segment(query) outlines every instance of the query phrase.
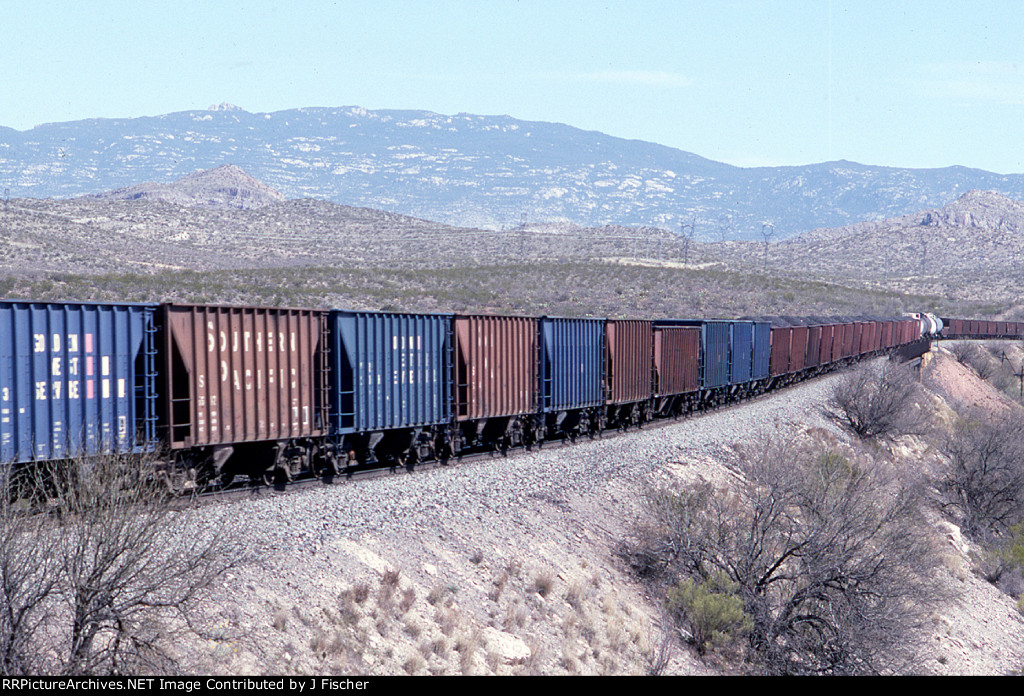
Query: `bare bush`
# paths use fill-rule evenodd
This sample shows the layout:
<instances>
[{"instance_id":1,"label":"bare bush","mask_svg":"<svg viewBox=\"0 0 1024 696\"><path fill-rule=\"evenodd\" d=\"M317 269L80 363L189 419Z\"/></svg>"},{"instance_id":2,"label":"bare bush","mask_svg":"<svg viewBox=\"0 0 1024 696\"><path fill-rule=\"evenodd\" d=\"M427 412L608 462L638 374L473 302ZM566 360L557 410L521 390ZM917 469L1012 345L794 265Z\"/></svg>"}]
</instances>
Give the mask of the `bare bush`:
<instances>
[{"instance_id":1,"label":"bare bush","mask_svg":"<svg viewBox=\"0 0 1024 696\"><path fill-rule=\"evenodd\" d=\"M984 541L1003 534L1012 526L1024 522L1024 418L1005 414L993 415L978 411L969 414L957 422L940 447L949 459L949 466L940 482L943 507L954 515L967 534Z\"/></svg>"},{"instance_id":2,"label":"bare bush","mask_svg":"<svg viewBox=\"0 0 1024 696\"><path fill-rule=\"evenodd\" d=\"M948 349L955 359L962 365L969 366L970 361L975 350L975 346L971 343L966 341L959 341L949 344Z\"/></svg>"},{"instance_id":3,"label":"bare bush","mask_svg":"<svg viewBox=\"0 0 1024 696\"><path fill-rule=\"evenodd\" d=\"M728 594L740 600L751 621L747 642L752 658L770 674L861 674L890 673L909 669L914 664L916 639L934 595L926 576L935 562L919 519L919 486L906 485L875 463L863 464L815 446L775 440L736 466L741 479L734 490L723 490L701 480L672 490L654 490L648 497L649 520L627 557L640 558L649 577L656 566L666 582L674 586L681 577L719 588L719 604Z\"/></svg>"},{"instance_id":4,"label":"bare bush","mask_svg":"<svg viewBox=\"0 0 1024 696\"><path fill-rule=\"evenodd\" d=\"M164 487L150 476L151 468L138 458L107 457L37 468L15 488L6 480L0 491L0 538L5 546L0 565L0 645L5 653L0 668L4 673L89 674L121 674L174 671L173 640L178 631L190 630L194 609L216 578L241 557L224 540L183 529L176 520ZM28 507L25 493L45 507Z\"/></svg>"},{"instance_id":5,"label":"bare bush","mask_svg":"<svg viewBox=\"0 0 1024 696\"><path fill-rule=\"evenodd\" d=\"M668 628L672 621L667 610L663 610L662 614L658 620L651 623L648 630L649 634L648 640L652 647L648 657L646 676L661 676L668 666L672 658L674 641L673 631Z\"/></svg>"},{"instance_id":6,"label":"bare bush","mask_svg":"<svg viewBox=\"0 0 1024 696\"><path fill-rule=\"evenodd\" d=\"M40 515L34 515L12 500L8 489L0 492L0 540L0 619L0 674L12 675L41 673L37 645L46 627L52 619L53 608L50 599L58 590L59 559L49 552L48 544L39 543L49 532L47 519Z\"/></svg>"},{"instance_id":7,"label":"bare bush","mask_svg":"<svg viewBox=\"0 0 1024 696\"><path fill-rule=\"evenodd\" d=\"M862 365L844 377L835 388L824 412L829 418L864 439L882 438L919 431L923 425L924 418L916 403L919 392L919 386L908 368L886 361Z\"/></svg>"},{"instance_id":8,"label":"bare bush","mask_svg":"<svg viewBox=\"0 0 1024 696\"><path fill-rule=\"evenodd\" d=\"M993 355L991 351L982 346L974 346L968 357L967 365L982 379L989 380L999 372L1000 361Z\"/></svg>"}]
</instances>

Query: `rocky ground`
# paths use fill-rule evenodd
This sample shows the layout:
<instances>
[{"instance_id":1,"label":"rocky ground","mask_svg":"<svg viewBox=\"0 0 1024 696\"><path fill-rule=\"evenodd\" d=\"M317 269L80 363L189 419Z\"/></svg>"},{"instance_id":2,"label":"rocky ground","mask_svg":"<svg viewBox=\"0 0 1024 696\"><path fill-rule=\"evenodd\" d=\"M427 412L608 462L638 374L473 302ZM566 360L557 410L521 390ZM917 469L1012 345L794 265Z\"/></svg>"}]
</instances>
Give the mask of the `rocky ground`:
<instances>
[{"instance_id":1,"label":"rocky ground","mask_svg":"<svg viewBox=\"0 0 1024 696\"><path fill-rule=\"evenodd\" d=\"M334 485L296 495L263 495L253 500L180 513L189 527L239 537L260 559L235 567L206 606L207 637L179 647L182 668L199 673L254 674L648 674L655 670L678 675L736 673L739 667L714 654L702 661L690 648L665 640L673 635L659 620L659 601L631 576L614 551L639 514L642 491L651 482L678 475L724 480L730 475L721 463L736 448L777 427L815 428L839 440L848 438L820 414L835 375L772 396L663 427L585 443L356 484ZM974 574L971 548L955 527L936 518L933 532L943 560L937 581L950 591L950 601L934 614L921 672L927 674L1007 674L1024 668L1024 620L1011 599ZM983 393L986 387L945 355L929 369L948 391ZM924 462L934 456L922 442L907 438L890 449L891 456Z\"/></svg>"}]
</instances>

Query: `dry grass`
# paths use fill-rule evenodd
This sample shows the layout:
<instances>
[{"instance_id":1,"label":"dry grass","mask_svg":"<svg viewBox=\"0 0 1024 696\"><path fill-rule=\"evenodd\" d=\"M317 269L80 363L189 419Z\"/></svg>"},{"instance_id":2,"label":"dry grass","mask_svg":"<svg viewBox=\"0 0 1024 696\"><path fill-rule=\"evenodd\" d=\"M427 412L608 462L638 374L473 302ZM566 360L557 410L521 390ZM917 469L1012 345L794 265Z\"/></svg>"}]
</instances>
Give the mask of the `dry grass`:
<instances>
[{"instance_id":1,"label":"dry grass","mask_svg":"<svg viewBox=\"0 0 1024 696\"><path fill-rule=\"evenodd\" d=\"M565 600L572 608L578 612L582 610L582 605L585 595L585 587L581 584L577 582L572 582L566 590Z\"/></svg>"},{"instance_id":2,"label":"dry grass","mask_svg":"<svg viewBox=\"0 0 1024 696\"><path fill-rule=\"evenodd\" d=\"M423 631L423 628L419 622L409 617L404 623L404 631L413 639L419 638Z\"/></svg>"},{"instance_id":3,"label":"dry grass","mask_svg":"<svg viewBox=\"0 0 1024 696\"><path fill-rule=\"evenodd\" d=\"M499 600L510 578L508 571L504 569L498 577L496 577L492 583L492 587L488 594L488 598L493 602L497 603Z\"/></svg>"},{"instance_id":4,"label":"dry grass","mask_svg":"<svg viewBox=\"0 0 1024 696\"><path fill-rule=\"evenodd\" d=\"M510 603L506 609L503 624L504 628L509 631L514 631L515 629L524 627L529 616L529 611L521 599L517 598Z\"/></svg>"},{"instance_id":5,"label":"dry grass","mask_svg":"<svg viewBox=\"0 0 1024 696\"><path fill-rule=\"evenodd\" d=\"M418 654L414 654L407 659L403 666L406 673L410 675L416 674L424 670L426 666L426 663L422 656Z\"/></svg>"},{"instance_id":6,"label":"dry grass","mask_svg":"<svg viewBox=\"0 0 1024 696\"><path fill-rule=\"evenodd\" d=\"M457 626L459 625L460 619L459 613L449 607L440 608L436 613L435 618L436 623L443 634L449 637L453 635Z\"/></svg>"},{"instance_id":7,"label":"dry grass","mask_svg":"<svg viewBox=\"0 0 1024 696\"><path fill-rule=\"evenodd\" d=\"M459 663L462 674L467 675L472 672L476 654L481 647L482 640L479 630L473 629L468 635L464 634L459 636L456 640L454 648L459 654Z\"/></svg>"},{"instance_id":8,"label":"dry grass","mask_svg":"<svg viewBox=\"0 0 1024 696\"><path fill-rule=\"evenodd\" d=\"M548 571L540 571L534 578L533 590L542 597L547 597L554 587L554 576Z\"/></svg>"},{"instance_id":9,"label":"dry grass","mask_svg":"<svg viewBox=\"0 0 1024 696\"><path fill-rule=\"evenodd\" d=\"M451 586L446 585L443 583L439 583L434 585L434 586L428 594L426 600L432 606L436 606L440 604L445 604L450 601L451 591Z\"/></svg>"},{"instance_id":10,"label":"dry grass","mask_svg":"<svg viewBox=\"0 0 1024 696\"><path fill-rule=\"evenodd\" d=\"M369 598L370 592L370 587L368 583L364 582L358 582L350 589L352 601L358 604L362 604Z\"/></svg>"},{"instance_id":11,"label":"dry grass","mask_svg":"<svg viewBox=\"0 0 1024 696\"><path fill-rule=\"evenodd\" d=\"M409 587L401 592L401 599L399 603L399 608L403 614L407 613L414 605L417 597L415 589L413 587Z\"/></svg>"}]
</instances>

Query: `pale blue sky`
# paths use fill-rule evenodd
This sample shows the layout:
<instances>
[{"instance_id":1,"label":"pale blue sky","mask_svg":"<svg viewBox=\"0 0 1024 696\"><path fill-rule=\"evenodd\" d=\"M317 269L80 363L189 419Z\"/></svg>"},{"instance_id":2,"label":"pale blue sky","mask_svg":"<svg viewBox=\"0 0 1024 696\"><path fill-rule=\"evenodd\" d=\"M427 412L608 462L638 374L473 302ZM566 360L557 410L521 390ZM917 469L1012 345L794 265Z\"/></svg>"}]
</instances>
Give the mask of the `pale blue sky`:
<instances>
[{"instance_id":1,"label":"pale blue sky","mask_svg":"<svg viewBox=\"0 0 1024 696\"><path fill-rule=\"evenodd\" d=\"M101 117L149 116L230 102L255 113L309 106L357 105L372 109L421 109L444 113L506 114L520 119L559 122L616 136L652 141L741 166L801 164L837 159L904 167L939 167L957 164L1004 173L1024 173L1024 1L967 1L675 1L583 2L487 0L249 1L224 2L83 0L64 2L0 0L0 125L25 130L39 123Z\"/></svg>"}]
</instances>

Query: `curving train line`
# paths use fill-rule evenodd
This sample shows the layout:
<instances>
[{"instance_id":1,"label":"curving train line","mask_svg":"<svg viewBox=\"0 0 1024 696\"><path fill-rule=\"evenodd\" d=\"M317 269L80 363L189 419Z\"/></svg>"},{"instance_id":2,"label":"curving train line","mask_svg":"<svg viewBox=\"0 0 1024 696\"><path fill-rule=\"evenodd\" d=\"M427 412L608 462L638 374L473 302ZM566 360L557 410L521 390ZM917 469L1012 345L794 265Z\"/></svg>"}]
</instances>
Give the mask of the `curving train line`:
<instances>
[{"instance_id":1,"label":"curving train line","mask_svg":"<svg viewBox=\"0 0 1024 696\"><path fill-rule=\"evenodd\" d=\"M650 320L401 313L219 305L0 301L0 463L11 468L113 454L147 454L156 458L160 472L178 488L224 487L238 476L270 485L303 476L334 477L369 468L409 468L424 462L579 438L697 411L767 392L871 356L898 353L906 358L922 354L936 338L1016 338L1024 335L1024 323L941 319L925 313L899 317L784 317L737 320Z\"/></svg>"}]
</instances>

